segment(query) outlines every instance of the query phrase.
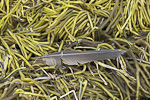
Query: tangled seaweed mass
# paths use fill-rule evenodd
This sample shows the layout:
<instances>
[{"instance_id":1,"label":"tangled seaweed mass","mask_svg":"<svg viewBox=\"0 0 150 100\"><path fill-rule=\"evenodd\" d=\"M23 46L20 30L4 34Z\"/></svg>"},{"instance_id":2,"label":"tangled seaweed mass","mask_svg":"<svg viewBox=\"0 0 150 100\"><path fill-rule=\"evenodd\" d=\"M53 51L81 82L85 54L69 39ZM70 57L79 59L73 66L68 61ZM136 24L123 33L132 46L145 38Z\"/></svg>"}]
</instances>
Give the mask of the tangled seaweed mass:
<instances>
[{"instance_id":1,"label":"tangled seaweed mass","mask_svg":"<svg viewBox=\"0 0 150 100\"><path fill-rule=\"evenodd\" d=\"M139 100L146 100L150 99L150 25L150 0L0 0L0 100L67 100ZM105 60L90 62L85 64L75 65L68 65L63 62L63 67L56 69L56 65L52 66L46 65L44 61L37 59L40 56L55 52L66 51L79 51L98 50L101 49L110 49L115 50L119 49L127 51L114 60L109 59Z\"/></svg>"}]
</instances>

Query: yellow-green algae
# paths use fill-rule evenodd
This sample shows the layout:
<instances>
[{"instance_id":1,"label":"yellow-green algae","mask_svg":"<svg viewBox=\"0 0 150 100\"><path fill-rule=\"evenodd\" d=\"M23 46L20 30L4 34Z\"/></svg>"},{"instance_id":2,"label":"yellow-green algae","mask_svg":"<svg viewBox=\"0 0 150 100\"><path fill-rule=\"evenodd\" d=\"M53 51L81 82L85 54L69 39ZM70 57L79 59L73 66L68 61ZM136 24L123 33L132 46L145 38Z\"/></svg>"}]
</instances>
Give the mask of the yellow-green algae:
<instances>
[{"instance_id":1,"label":"yellow-green algae","mask_svg":"<svg viewBox=\"0 0 150 100\"><path fill-rule=\"evenodd\" d=\"M69 100L75 99L75 94L79 100L100 100L98 99L106 100L110 99L117 100L135 100L143 99L145 100L150 98L150 43L150 0L71 0L1 0L0 3L0 66L0 100L54 100L57 98L61 100ZM79 66L70 66L64 65L63 69L56 70L54 66L48 66L43 63L45 62L40 62L34 57L45 55L52 52L71 50L88 50L90 49L121 49L127 52L116 61L109 59L105 61L90 63ZM72 90L75 92L63 97L64 94L68 93ZM108 65L111 69L107 69ZM118 69L117 71L112 68Z\"/></svg>"}]
</instances>

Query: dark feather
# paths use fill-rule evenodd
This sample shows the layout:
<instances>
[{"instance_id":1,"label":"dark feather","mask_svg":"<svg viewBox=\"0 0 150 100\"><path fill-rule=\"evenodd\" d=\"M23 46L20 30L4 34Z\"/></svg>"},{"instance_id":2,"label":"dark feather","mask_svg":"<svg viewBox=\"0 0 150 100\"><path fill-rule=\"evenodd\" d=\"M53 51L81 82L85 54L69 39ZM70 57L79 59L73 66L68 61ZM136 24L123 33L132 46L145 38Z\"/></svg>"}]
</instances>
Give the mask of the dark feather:
<instances>
[{"instance_id":1,"label":"dark feather","mask_svg":"<svg viewBox=\"0 0 150 100\"><path fill-rule=\"evenodd\" d=\"M110 59L114 59L124 52L123 50L102 50L98 51L65 51L52 53L48 55L43 56L39 57L43 59L43 61L45 61L47 65L53 65L57 64L57 66L61 66L61 60L63 60L66 64L70 65L74 65L83 64L93 61L102 60Z\"/></svg>"}]
</instances>

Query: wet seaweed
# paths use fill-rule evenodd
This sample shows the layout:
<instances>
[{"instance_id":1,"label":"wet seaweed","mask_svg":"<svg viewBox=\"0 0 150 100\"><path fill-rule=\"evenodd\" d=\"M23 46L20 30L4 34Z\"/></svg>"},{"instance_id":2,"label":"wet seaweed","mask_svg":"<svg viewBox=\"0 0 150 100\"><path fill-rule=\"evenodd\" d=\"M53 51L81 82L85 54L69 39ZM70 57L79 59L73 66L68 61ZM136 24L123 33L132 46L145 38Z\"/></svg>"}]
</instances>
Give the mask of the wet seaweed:
<instances>
[{"instance_id":1,"label":"wet seaweed","mask_svg":"<svg viewBox=\"0 0 150 100\"><path fill-rule=\"evenodd\" d=\"M79 100L96 100L103 99L101 100L115 99L119 100L150 99L150 90L149 92L150 84L150 34L150 4L149 0L76 0L78 1L72 0L1 0L0 3L0 100L36 100L40 99L45 100L53 100L57 99L64 100L74 99ZM80 51L99 50L102 49L110 49L114 50L119 49L126 51L122 56L114 60L109 59L105 60L90 62L78 65L67 65L62 60L63 66L57 70L56 65L50 66L41 60L38 60L37 58L51 53L65 51Z\"/></svg>"}]
</instances>

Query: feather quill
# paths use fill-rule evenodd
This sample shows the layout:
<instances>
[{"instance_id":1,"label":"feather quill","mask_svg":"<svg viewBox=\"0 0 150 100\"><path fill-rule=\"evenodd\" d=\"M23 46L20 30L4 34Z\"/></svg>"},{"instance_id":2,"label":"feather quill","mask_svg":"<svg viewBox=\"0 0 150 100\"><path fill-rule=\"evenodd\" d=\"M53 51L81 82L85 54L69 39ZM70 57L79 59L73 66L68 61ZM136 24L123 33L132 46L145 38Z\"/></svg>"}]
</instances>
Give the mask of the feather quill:
<instances>
[{"instance_id":1,"label":"feather quill","mask_svg":"<svg viewBox=\"0 0 150 100\"><path fill-rule=\"evenodd\" d=\"M44 56L39 57L42 58L43 62L44 60L46 64L51 66L57 64L57 68L62 65L61 62L62 59L67 65L76 65L83 64L93 61L103 60L110 59L114 59L120 55L121 54L125 52L126 51L120 50L101 50L99 51L65 51L52 53Z\"/></svg>"}]
</instances>

